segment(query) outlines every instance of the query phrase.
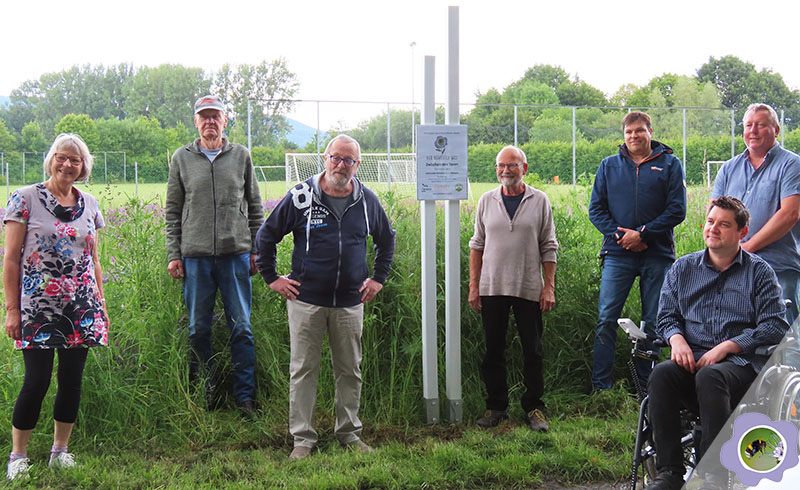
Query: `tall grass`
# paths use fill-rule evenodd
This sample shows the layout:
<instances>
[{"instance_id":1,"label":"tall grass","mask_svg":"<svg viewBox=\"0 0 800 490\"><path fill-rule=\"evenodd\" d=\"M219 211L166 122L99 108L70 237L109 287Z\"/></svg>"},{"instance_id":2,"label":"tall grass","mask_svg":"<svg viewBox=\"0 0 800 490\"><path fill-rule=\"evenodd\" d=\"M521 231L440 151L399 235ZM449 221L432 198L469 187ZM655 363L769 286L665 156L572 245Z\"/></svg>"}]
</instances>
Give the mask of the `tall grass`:
<instances>
[{"instance_id":1,"label":"tall grass","mask_svg":"<svg viewBox=\"0 0 800 490\"><path fill-rule=\"evenodd\" d=\"M364 381L361 415L367 440L383 442L386 448L363 475L354 469L360 464L357 456L345 456L329 463L333 468L343 464L340 484L334 479L320 480L313 463L297 466L296 480L309 487L354 487L440 486L447 487L505 486L516 480L524 486L539 483L540 474L567 482L620 478L632 438L635 403L626 396L628 343L619 341L615 377L622 383L608 398L584 396L588 390L600 273L597 258L601 237L587 219L589 188L561 189L552 198L559 246L555 309L544 316L545 396L555 431L546 437L525 432L477 433L448 427L425 429L421 412L422 385L421 380L420 218L417 202L390 192L380 196L398 234L395 259L384 289L365 309L362 374ZM232 409L206 412L202 390L189 384L187 364L188 334L181 285L167 274L163 208L156 198L149 202L130 197L122 202L114 192L99 192L108 226L100 232L100 253L111 324L110 347L91 349L84 379L82 403L72 445L85 448L98 466L109 464L109 453L138 469L142 462L123 454L143 454L153 466L139 469L133 481L149 476L196 488L228 478L226 471L252 481L293 470L267 462L268 469L243 469L233 456L210 455L217 448L233 453L255 449L283 457L291 444L287 431L289 342L285 302L276 296L258 275L253 278L253 325L256 353L257 400L263 412L256 422L244 423ZM463 203L461 216L462 378L465 423L470 424L483 411L483 386L478 373L484 348L480 317L467 306L469 242L474 220L472 203ZM0 447L8 446L11 413L23 376L21 358L7 341L0 349ZM328 348L323 348L316 421L323 446L332 443L334 388ZM702 207L708 199L706 191L690 188L690 212L686 222L675 230L679 255L701 248ZM231 369L224 315L218 303L214 342L223 379L228 379ZM512 400L519 400L522 391L520 343L509 334L509 382ZM186 464L204 456L215 460L215 474L191 473L183 480L168 469L171 456ZM439 297L440 399L445 401L443 269L444 257L438 257ZM49 416L55 390L50 390L30 450L44 452L50 443ZM111 469L105 474L75 476L81 482L113 484L122 477ZM287 238L278 247L278 271L288 273L292 242ZM396 445L411 444L426 454L425 467ZM638 318L638 292L635 288L624 314ZM524 458L513 453L523 448L553 448ZM452 466L464 463L469 468L449 476ZM451 447L439 439L462 438L460 443ZM522 418L521 408L513 406L512 418ZM437 240L444 243L441 214ZM615 452L610 460L603 451Z\"/></svg>"}]
</instances>

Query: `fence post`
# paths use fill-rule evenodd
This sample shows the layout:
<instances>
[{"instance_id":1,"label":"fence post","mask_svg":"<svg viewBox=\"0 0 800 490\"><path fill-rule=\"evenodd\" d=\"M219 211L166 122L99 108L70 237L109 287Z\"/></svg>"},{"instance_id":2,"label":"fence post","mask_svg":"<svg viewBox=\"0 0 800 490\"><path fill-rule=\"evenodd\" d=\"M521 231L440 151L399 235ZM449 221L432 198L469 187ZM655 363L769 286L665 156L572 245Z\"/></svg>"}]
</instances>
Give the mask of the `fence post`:
<instances>
[{"instance_id":1,"label":"fence post","mask_svg":"<svg viewBox=\"0 0 800 490\"><path fill-rule=\"evenodd\" d=\"M316 132L316 142L317 164L317 173L321 172L322 166L320 156L320 102L316 100L316 113L317 117Z\"/></svg>"},{"instance_id":2,"label":"fence post","mask_svg":"<svg viewBox=\"0 0 800 490\"><path fill-rule=\"evenodd\" d=\"M248 151L252 152L251 139L251 99L248 98L247 111L247 135L248 147Z\"/></svg>"},{"instance_id":3,"label":"fence post","mask_svg":"<svg viewBox=\"0 0 800 490\"><path fill-rule=\"evenodd\" d=\"M687 146L686 127L686 108L682 108L682 115L683 121L682 119L683 149L683 162L682 160L683 165L684 177L686 174L687 163L686 159L687 151L686 144Z\"/></svg>"},{"instance_id":4,"label":"fence post","mask_svg":"<svg viewBox=\"0 0 800 490\"><path fill-rule=\"evenodd\" d=\"M736 124L735 119L735 109L731 109L731 158L735 158L735 128Z\"/></svg>"},{"instance_id":5,"label":"fence post","mask_svg":"<svg viewBox=\"0 0 800 490\"><path fill-rule=\"evenodd\" d=\"M572 178L573 190L576 186L576 108L574 105L572 108Z\"/></svg>"},{"instance_id":6,"label":"fence post","mask_svg":"<svg viewBox=\"0 0 800 490\"><path fill-rule=\"evenodd\" d=\"M391 190L391 118L390 113L391 110L390 103L387 103L387 133L386 137L387 141L387 174L388 190Z\"/></svg>"},{"instance_id":7,"label":"fence post","mask_svg":"<svg viewBox=\"0 0 800 490\"><path fill-rule=\"evenodd\" d=\"M781 145L785 147L785 134L786 132L784 127L785 125L785 114L784 109L781 109L781 133L780 131L781 137Z\"/></svg>"},{"instance_id":8,"label":"fence post","mask_svg":"<svg viewBox=\"0 0 800 490\"><path fill-rule=\"evenodd\" d=\"M518 147L518 108L516 104L514 104L514 146Z\"/></svg>"},{"instance_id":9,"label":"fence post","mask_svg":"<svg viewBox=\"0 0 800 490\"><path fill-rule=\"evenodd\" d=\"M138 193L138 162L136 161L134 162L135 178L135 194L138 199L139 194Z\"/></svg>"}]
</instances>

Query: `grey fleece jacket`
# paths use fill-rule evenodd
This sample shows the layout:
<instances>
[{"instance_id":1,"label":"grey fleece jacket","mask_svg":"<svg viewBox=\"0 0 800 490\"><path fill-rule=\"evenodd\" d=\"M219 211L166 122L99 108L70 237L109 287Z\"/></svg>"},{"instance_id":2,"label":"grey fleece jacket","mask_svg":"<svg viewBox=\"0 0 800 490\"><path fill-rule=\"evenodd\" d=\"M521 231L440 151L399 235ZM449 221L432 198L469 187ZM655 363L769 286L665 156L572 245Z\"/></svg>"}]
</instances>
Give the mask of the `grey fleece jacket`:
<instances>
[{"instance_id":1,"label":"grey fleece jacket","mask_svg":"<svg viewBox=\"0 0 800 490\"><path fill-rule=\"evenodd\" d=\"M188 257L217 256L255 252L255 236L263 220L264 214L258 184L249 151L243 146L224 139L221 151L212 164L200 150L198 138L192 143L179 148L171 158L166 200L166 224L168 261Z\"/></svg>"}]
</instances>

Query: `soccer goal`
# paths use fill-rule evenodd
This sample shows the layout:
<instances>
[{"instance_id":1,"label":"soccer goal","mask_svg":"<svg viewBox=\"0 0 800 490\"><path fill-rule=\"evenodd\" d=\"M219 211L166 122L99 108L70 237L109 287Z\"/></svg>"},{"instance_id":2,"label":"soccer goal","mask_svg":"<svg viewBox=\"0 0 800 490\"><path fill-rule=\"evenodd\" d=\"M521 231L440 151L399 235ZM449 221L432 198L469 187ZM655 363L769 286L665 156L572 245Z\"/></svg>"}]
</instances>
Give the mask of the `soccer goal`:
<instances>
[{"instance_id":1,"label":"soccer goal","mask_svg":"<svg viewBox=\"0 0 800 490\"><path fill-rule=\"evenodd\" d=\"M391 190L401 192L410 192L415 190L416 186L417 171L415 154L409 153L361 153L361 163L356 174L358 178L374 191L380 191ZM322 171L324 167L324 158L322 154L310 153L287 153L285 157L286 167L286 184L288 188Z\"/></svg>"}]
</instances>

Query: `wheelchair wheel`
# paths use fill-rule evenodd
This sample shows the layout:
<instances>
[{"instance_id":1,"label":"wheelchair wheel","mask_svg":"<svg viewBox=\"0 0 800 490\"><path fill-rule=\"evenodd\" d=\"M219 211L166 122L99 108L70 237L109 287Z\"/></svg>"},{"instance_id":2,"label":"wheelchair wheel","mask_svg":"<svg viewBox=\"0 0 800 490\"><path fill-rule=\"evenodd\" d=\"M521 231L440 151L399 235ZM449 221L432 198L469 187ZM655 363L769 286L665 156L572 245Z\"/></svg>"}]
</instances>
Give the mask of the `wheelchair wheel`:
<instances>
[{"instance_id":1,"label":"wheelchair wheel","mask_svg":"<svg viewBox=\"0 0 800 490\"><path fill-rule=\"evenodd\" d=\"M644 441L641 451L641 460L643 487L645 487L655 479L658 473L657 466L657 455L651 440L648 439ZM696 456L694 446L694 439L693 434L689 433L682 437L681 444L683 452L683 464L685 471L683 476L685 481L689 480L696 466Z\"/></svg>"},{"instance_id":2,"label":"wheelchair wheel","mask_svg":"<svg viewBox=\"0 0 800 490\"><path fill-rule=\"evenodd\" d=\"M767 399L770 409L770 417L776 421L790 421L796 424L800 421L800 382L800 374L796 371L792 371L785 374L773 387L769 394Z\"/></svg>"},{"instance_id":3,"label":"wheelchair wheel","mask_svg":"<svg viewBox=\"0 0 800 490\"><path fill-rule=\"evenodd\" d=\"M658 473L657 468L655 451L651 440L646 440L643 445L642 452L642 458L641 462L643 483L645 487L655 479Z\"/></svg>"}]
</instances>

